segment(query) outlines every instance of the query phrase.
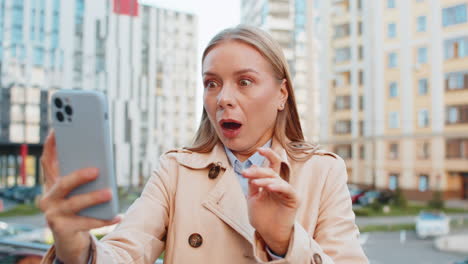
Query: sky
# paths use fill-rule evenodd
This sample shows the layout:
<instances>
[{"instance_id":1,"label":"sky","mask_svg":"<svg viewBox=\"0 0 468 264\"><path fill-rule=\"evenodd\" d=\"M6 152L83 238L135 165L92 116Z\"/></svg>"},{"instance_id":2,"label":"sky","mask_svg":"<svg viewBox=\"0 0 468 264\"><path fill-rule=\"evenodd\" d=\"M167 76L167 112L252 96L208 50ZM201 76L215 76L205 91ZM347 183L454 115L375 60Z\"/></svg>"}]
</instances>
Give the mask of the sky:
<instances>
[{"instance_id":1,"label":"sky","mask_svg":"<svg viewBox=\"0 0 468 264\"><path fill-rule=\"evenodd\" d=\"M198 20L198 61L200 62L202 53L204 48L215 34L226 28L234 26L240 23L240 0L139 0L140 3L143 4L180 11L191 13L196 15ZM199 63L197 75L197 81L198 85L197 94L197 117L201 117L202 94L201 69Z\"/></svg>"}]
</instances>

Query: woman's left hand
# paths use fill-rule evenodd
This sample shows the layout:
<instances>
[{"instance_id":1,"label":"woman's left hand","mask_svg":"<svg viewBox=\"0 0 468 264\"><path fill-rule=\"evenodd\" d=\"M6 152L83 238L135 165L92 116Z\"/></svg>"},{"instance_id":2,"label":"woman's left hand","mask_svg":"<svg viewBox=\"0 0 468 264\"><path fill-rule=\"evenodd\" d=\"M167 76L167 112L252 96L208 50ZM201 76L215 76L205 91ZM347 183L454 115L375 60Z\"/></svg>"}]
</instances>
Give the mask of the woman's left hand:
<instances>
[{"instance_id":1,"label":"woman's left hand","mask_svg":"<svg viewBox=\"0 0 468 264\"><path fill-rule=\"evenodd\" d=\"M299 206L299 200L295 191L291 185L280 177L281 157L270 148L259 148L259 153L267 158L271 162L268 168L253 166L243 171L242 175L249 180L248 210L250 223L256 229L268 246L275 254L282 255L286 255L293 229L296 213Z\"/></svg>"}]
</instances>

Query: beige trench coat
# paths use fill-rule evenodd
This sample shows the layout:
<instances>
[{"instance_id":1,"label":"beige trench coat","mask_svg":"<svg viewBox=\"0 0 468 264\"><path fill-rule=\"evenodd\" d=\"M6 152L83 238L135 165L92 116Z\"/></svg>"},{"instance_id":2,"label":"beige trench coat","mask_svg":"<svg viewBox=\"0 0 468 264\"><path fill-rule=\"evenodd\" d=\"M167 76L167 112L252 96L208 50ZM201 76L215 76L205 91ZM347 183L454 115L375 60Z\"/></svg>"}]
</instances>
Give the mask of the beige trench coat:
<instances>
[{"instance_id":1,"label":"beige trench coat","mask_svg":"<svg viewBox=\"0 0 468 264\"><path fill-rule=\"evenodd\" d=\"M93 263L154 263L160 254L165 251L164 264L196 264L219 263L230 264L265 263L269 262L264 243L249 223L246 200L236 175L228 160L222 145L218 144L211 152L202 154L183 150L170 151L161 157L158 167L146 185L142 194L127 211L120 225L112 232L99 241L93 238ZM358 240L359 232L356 225L349 192L346 184L347 175L344 161L333 153L320 151L305 162L291 160L279 143L274 140L272 147L282 158L282 175L295 189L301 200L293 233L287 254L283 260L270 261L273 263L309 264L334 263L359 264L368 262ZM51 263L55 255L53 246L44 259L44 263ZM217 165L219 169L211 169Z\"/></svg>"}]
</instances>

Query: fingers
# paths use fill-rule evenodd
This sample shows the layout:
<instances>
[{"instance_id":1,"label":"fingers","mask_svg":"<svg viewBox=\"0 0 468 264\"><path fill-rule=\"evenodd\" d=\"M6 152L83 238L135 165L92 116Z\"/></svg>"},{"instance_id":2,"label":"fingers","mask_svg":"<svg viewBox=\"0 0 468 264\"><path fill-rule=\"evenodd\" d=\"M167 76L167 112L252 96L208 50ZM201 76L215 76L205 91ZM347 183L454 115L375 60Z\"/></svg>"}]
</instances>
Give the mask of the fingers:
<instances>
[{"instance_id":1,"label":"fingers","mask_svg":"<svg viewBox=\"0 0 468 264\"><path fill-rule=\"evenodd\" d=\"M60 178L52 188L49 195L53 199L62 198L69 194L75 188L91 181L95 180L98 176L99 171L95 168L84 168L86 169L81 169L74 172L66 176Z\"/></svg>"},{"instance_id":2,"label":"fingers","mask_svg":"<svg viewBox=\"0 0 468 264\"><path fill-rule=\"evenodd\" d=\"M284 205L292 208L296 208L298 204L298 198L296 193L293 187L287 182L280 178L262 178L249 181L250 185L248 186L255 190L263 189L266 191L276 195L281 201Z\"/></svg>"},{"instance_id":3,"label":"fingers","mask_svg":"<svg viewBox=\"0 0 468 264\"><path fill-rule=\"evenodd\" d=\"M73 222L75 223L78 230L79 231L87 231L93 229L111 225L119 223L122 219L120 216L116 216L114 219L110 220L103 220L92 218L78 216L80 217L75 217L73 218Z\"/></svg>"},{"instance_id":4,"label":"fingers","mask_svg":"<svg viewBox=\"0 0 468 264\"><path fill-rule=\"evenodd\" d=\"M255 165L254 165L249 168L242 171L242 176L245 176L243 177L251 179L262 178L280 178L280 177L272 168L268 168L258 167Z\"/></svg>"},{"instance_id":5,"label":"fingers","mask_svg":"<svg viewBox=\"0 0 468 264\"><path fill-rule=\"evenodd\" d=\"M100 190L74 196L65 201L61 206L63 211L68 213L75 214L86 208L110 201L112 197L112 192L108 189Z\"/></svg>"},{"instance_id":6,"label":"fingers","mask_svg":"<svg viewBox=\"0 0 468 264\"><path fill-rule=\"evenodd\" d=\"M82 216L70 215L65 216L63 215L46 214L46 218L48 226L55 232L61 234L71 234L82 231L88 231L92 229L115 224L119 223L123 219L119 216L116 216L113 220L104 220L87 217Z\"/></svg>"},{"instance_id":7,"label":"fingers","mask_svg":"<svg viewBox=\"0 0 468 264\"><path fill-rule=\"evenodd\" d=\"M279 174L282 160L280 156L270 148L259 148L258 151L260 154L268 159L270 163L270 168L272 169Z\"/></svg>"},{"instance_id":8,"label":"fingers","mask_svg":"<svg viewBox=\"0 0 468 264\"><path fill-rule=\"evenodd\" d=\"M43 169L45 180L46 189L48 189L54 184L57 179L59 175L58 161L57 158L56 145L55 134L53 130L51 130L45 141L44 146L43 152L41 156L41 164Z\"/></svg>"}]
</instances>

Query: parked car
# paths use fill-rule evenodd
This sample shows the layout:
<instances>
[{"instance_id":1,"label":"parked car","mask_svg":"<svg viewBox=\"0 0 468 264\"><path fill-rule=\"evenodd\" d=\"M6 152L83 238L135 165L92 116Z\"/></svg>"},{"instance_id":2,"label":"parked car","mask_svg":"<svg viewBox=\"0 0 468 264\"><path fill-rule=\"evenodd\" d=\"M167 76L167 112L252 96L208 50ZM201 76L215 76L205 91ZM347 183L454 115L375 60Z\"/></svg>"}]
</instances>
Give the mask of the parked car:
<instances>
[{"instance_id":1,"label":"parked car","mask_svg":"<svg viewBox=\"0 0 468 264\"><path fill-rule=\"evenodd\" d=\"M0 196L5 198L8 199L23 203L30 203L34 201L36 197L37 196L42 193L42 188L39 186L34 186L30 187L18 185L17 186L13 186L8 188L4 188L0 190Z\"/></svg>"},{"instance_id":2,"label":"parked car","mask_svg":"<svg viewBox=\"0 0 468 264\"><path fill-rule=\"evenodd\" d=\"M378 201L382 204L387 204L391 202L394 197L394 192L393 192L389 190L383 190L385 191L381 191L379 197L378 196Z\"/></svg>"},{"instance_id":3,"label":"parked car","mask_svg":"<svg viewBox=\"0 0 468 264\"><path fill-rule=\"evenodd\" d=\"M416 233L419 238L424 238L432 236L436 236L445 235L450 232L450 219L442 212L437 212L421 211L419 215L415 218L416 224Z\"/></svg>"},{"instance_id":4,"label":"parked car","mask_svg":"<svg viewBox=\"0 0 468 264\"><path fill-rule=\"evenodd\" d=\"M377 191L367 191L364 195L358 198L358 203L364 206L366 206L372 203L372 202L380 197L381 192Z\"/></svg>"},{"instance_id":5,"label":"parked car","mask_svg":"<svg viewBox=\"0 0 468 264\"><path fill-rule=\"evenodd\" d=\"M7 237L15 236L21 234L21 233L25 233L33 231L35 227L29 225L13 224L9 224L4 222L0 222L0 239Z\"/></svg>"},{"instance_id":6,"label":"parked car","mask_svg":"<svg viewBox=\"0 0 468 264\"><path fill-rule=\"evenodd\" d=\"M50 245L43 245L35 243L28 243L5 240L0 239L0 263L5 264L26 264L24 263L33 264L39 264L46 252Z\"/></svg>"},{"instance_id":7,"label":"parked car","mask_svg":"<svg viewBox=\"0 0 468 264\"><path fill-rule=\"evenodd\" d=\"M453 262L453 264L468 264L468 258L466 258L466 259Z\"/></svg>"},{"instance_id":8,"label":"parked car","mask_svg":"<svg viewBox=\"0 0 468 264\"><path fill-rule=\"evenodd\" d=\"M351 189L350 192L352 203L353 204L357 204L360 197L364 196L366 192L365 190L355 189Z\"/></svg>"}]
</instances>

